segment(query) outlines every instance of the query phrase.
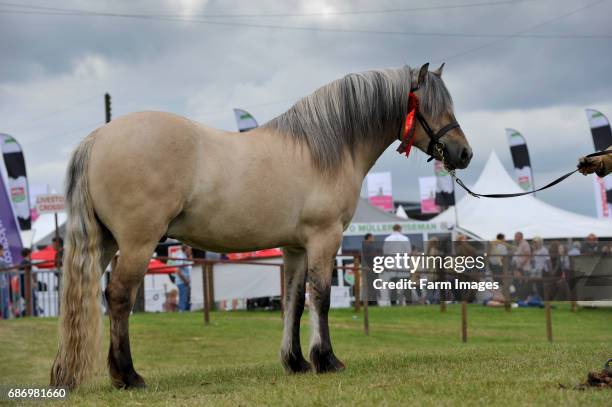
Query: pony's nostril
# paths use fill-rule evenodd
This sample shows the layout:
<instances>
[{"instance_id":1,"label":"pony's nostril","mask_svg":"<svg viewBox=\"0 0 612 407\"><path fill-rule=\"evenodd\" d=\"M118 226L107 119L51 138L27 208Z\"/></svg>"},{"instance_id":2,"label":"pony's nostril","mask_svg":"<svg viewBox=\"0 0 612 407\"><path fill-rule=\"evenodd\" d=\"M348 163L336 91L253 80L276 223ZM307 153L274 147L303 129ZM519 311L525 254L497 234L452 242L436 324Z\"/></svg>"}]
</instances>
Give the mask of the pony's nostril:
<instances>
[{"instance_id":1,"label":"pony's nostril","mask_svg":"<svg viewBox=\"0 0 612 407\"><path fill-rule=\"evenodd\" d=\"M461 160L465 162L471 158L471 154L469 150L467 148L463 148L460 156Z\"/></svg>"}]
</instances>

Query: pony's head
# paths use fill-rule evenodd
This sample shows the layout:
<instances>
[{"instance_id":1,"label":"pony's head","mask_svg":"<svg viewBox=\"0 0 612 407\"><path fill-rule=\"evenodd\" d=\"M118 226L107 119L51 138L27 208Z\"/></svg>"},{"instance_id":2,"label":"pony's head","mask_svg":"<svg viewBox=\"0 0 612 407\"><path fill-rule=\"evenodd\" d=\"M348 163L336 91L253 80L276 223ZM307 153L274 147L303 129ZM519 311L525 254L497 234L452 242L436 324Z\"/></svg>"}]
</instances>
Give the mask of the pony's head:
<instances>
[{"instance_id":1,"label":"pony's head","mask_svg":"<svg viewBox=\"0 0 612 407\"><path fill-rule=\"evenodd\" d=\"M457 168L462 169L467 167L472 157L472 150L463 132L457 123L455 118L452 99L441 77L444 65L443 63L436 71L429 71L429 62L417 70L411 70L413 89L419 101L419 116L416 122L414 144L420 149L441 161L451 169Z\"/></svg>"}]
</instances>

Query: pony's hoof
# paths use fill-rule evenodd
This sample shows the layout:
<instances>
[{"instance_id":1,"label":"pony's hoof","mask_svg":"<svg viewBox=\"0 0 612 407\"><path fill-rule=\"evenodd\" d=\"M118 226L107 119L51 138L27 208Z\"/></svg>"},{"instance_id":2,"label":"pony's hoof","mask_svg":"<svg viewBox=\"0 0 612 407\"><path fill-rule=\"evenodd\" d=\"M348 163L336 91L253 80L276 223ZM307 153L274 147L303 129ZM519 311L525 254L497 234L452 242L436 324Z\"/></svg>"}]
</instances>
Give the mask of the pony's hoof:
<instances>
[{"instance_id":1,"label":"pony's hoof","mask_svg":"<svg viewBox=\"0 0 612 407\"><path fill-rule=\"evenodd\" d=\"M283 366L287 373L292 373L296 374L309 372L312 368L310 364L304 358L301 353L299 355L295 355L291 354L281 357Z\"/></svg>"},{"instance_id":2,"label":"pony's hoof","mask_svg":"<svg viewBox=\"0 0 612 407\"><path fill-rule=\"evenodd\" d=\"M345 369L345 365L335 356L331 350L327 351L324 351L319 348L313 348L310 353L310 359L314 367L315 373L326 373L339 372Z\"/></svg>"},{"instance_id":3,"label":"pony's hoof","mask_svg":"<svg viewBox=\"0 0 612 407\"><path fill-rule=\"evenodd\" d=\"M147 387L144 380L141 376L134 372L133 374L130 374L123 377L111 377L112 384L115 388L120 389L128 390L135 389L144 389Z\"/></svg>"},{"instance_id":4,"label":"pony's hoof","mask_svg":"<svg viewBox=\"0 0 612 407\"><path fill-rule=\"evenodd\" d=\"M128 385L124 388L127 390L143 390L147 388L147 386L144 381L143 382L137 383L130 385Z\"/></svg>"}]
</instances>

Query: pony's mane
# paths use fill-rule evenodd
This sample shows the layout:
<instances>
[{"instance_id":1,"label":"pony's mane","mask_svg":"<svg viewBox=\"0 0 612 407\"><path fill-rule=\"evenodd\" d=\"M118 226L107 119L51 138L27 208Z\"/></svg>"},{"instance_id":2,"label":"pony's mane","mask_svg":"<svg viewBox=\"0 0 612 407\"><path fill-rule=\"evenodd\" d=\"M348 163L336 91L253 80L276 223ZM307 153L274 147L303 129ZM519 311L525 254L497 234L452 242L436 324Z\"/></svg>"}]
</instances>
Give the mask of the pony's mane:
<instances>
[{"instance_id":1,"label":"pony's mane","mask_svg":"<svg viewBox=\"0 0 612 407\"><path fill-rule=\"evenodd\" d=\"M311 94L299 100L289 110L267 123L263 127L274 129L307 145L310 150L314 165L321 170L335 170L341 165L345 147L353 154L357 145L361 143L371 143L389 134L399 134L408 108L408 94L419 70L405 66L397 69L374 70L360 73L352 73L321 87ZM447 111L452 112L452 100L442 80L436 75L430 72L422 88L420 103L421 110L430 117L437 117Z\"/></svg>"}]
</instances>

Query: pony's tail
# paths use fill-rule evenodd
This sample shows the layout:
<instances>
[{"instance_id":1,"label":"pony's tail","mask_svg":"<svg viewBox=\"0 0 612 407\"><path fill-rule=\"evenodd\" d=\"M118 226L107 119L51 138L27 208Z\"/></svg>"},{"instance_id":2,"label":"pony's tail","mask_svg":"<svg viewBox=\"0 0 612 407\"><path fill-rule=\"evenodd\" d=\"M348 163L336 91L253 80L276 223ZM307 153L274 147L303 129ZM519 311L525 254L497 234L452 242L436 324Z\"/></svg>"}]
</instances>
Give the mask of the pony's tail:
<instances>
[{"instance_id":1,"label":"pony's tail","mask_svg":"<svg viewBox=\"0 0 612 407\"><path fill-rule=\"evenodd\" d=\"M88 183L88 166L92 147L94 143L95 131L82 141L73 154L68 167L66 182L66 205L68 217L65 249L61 282L61 300L59 324L59 348L52 368L50 381L52 386L65 386L72 389L83 383L96 370L100 357L101 327L100 294L99 280L103 271L101 266L102 236L103 231L96 217Z\"/></svg>"}]
</instances>

